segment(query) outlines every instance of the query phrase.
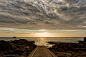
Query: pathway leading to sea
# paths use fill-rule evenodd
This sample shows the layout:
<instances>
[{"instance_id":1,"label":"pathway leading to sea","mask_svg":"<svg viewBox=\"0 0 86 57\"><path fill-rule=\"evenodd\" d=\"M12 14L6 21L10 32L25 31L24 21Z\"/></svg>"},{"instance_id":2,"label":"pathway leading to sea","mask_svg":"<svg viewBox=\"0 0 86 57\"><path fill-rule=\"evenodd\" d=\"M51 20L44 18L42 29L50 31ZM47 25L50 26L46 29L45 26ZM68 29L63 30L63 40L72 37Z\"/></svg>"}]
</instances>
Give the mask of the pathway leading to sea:
<instances>
[{"instance_id":1,"label":"pathway leading to sea","mask_svg":"<svg viewBox=\"0 0 86 57\"><path fill-rule=\"evenodd\" d=\"M35 48L35 51L34 49L28 57L58 57L54 54L48 49L44 46L39 46Z\"/></svg>"}]
</instances>

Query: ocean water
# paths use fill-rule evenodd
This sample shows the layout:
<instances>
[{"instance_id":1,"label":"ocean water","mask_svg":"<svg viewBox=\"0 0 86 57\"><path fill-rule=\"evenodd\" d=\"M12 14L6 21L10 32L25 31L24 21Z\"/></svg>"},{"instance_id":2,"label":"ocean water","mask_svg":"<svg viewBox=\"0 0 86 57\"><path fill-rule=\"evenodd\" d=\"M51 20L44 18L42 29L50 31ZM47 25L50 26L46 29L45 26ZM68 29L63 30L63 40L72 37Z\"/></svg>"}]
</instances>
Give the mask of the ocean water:
<instances>
[{"instance_id":1,"label":"ocean water","mask_svg":"<svg viewBox=\"0 0 86 57\"><path fill-rule=\"evenodd\" d=\"M84 37L19 37L15 38L9 37L0 37L0 40L11 41L22 39L25 39L29 41L35 41L35 44L38 45L44 45L49 47L53 46L50 44L46 42L60 42L73 43L78 43L78 41L84 41Z\"/></svg>"}]
</instances>

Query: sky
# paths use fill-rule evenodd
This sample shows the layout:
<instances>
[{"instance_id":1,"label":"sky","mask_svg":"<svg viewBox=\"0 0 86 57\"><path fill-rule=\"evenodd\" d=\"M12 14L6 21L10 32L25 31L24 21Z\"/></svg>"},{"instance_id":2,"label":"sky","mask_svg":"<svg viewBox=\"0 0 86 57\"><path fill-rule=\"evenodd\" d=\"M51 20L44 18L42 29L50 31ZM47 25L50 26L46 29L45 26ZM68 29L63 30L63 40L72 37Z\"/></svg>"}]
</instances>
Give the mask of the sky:
<instances>
[{"instance_id":1,"label":"sky","mask_svg":"<svg viewBox=\"0 0 86 57\"><path fill-rule=\"evenodd\" d=\"M12 36L21 37L86 37L86 0L0 0L0 37L14 37Z\"/></svg>"}]
</instances>

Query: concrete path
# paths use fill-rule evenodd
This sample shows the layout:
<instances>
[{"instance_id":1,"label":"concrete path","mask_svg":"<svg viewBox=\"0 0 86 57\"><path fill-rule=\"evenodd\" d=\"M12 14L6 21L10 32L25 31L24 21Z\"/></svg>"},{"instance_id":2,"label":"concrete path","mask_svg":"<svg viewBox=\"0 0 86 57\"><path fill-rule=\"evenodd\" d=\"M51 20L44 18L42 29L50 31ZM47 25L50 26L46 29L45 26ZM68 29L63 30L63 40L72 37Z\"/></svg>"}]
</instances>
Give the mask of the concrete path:
<instances>
[{"instance_id":1,"label":"concrete path","mask_svg":"<svg viewBox=\"0 0 86 57\"><path fill-rule=\"evenodd\" d=\"M44 46L39 46L34 50L33 50L31 54L30 53L29 57L55 57L57 56L50 51Z\"/></svg>"}]
</instances>

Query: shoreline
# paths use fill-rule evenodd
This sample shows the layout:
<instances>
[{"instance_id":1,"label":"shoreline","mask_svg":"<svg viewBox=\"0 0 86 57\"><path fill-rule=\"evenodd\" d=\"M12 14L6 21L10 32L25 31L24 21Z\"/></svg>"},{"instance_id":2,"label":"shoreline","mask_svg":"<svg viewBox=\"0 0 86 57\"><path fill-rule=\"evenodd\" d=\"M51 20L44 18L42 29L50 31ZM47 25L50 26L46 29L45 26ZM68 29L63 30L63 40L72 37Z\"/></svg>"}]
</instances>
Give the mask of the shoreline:
<instances>
[{"instance_id":1,"label":"shoreline","mask_svg":"<svg viewBox=\"0 0 86 57\"><path fill-rule=\"evenodd\" d=\"M82 57L86 57L86 38L85 36L84 41L79 41L79 43L70 43L56 42L47 42L51 44L56 44L54 45L50 48L48 49L51 51L56 55L59 57L79 57L77 56L81 57L84 56Z\"/></svg>"},{"instance_id":2,"label":"shoreline","mask_svg":"<svg viewBox=\"0 0 86 57\"><path fill-rule=\"evenodd\" d=\"M18 57L24 57L29 55L37 46L36 44L35 46L35 41L28 41L25 39L18 39L20 40L8 41L0 40L0 56L3 57L13 56ZM86 56L86 38L84 38L84 41L79 41L79 43L71 43L57 42L47 42L53 46L47 49L49 49L49 50L59 57L69 57L73 56L71 57L82 56Z\"/></svg>"},{"instance_id":3,"label":"shoreline","mask_svg":"<svg viewBox=\"0 0 86 57\"><path fill-rule=\"evenodd\" d=\"M3 57L7 57L11 56L16 57L24 57L29 55L36 47L36 45L34 43L36 42L32 41L28 41L24 39L20 39L18 40L11 41L7 41L1 40L0 43L0 56Z\"/></svg>"}]
</instances>

